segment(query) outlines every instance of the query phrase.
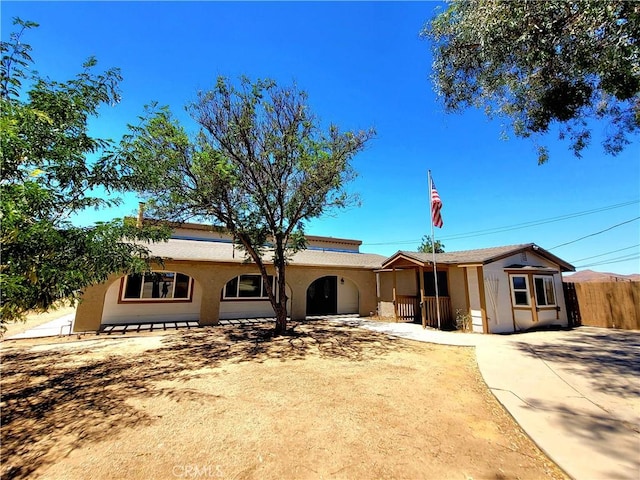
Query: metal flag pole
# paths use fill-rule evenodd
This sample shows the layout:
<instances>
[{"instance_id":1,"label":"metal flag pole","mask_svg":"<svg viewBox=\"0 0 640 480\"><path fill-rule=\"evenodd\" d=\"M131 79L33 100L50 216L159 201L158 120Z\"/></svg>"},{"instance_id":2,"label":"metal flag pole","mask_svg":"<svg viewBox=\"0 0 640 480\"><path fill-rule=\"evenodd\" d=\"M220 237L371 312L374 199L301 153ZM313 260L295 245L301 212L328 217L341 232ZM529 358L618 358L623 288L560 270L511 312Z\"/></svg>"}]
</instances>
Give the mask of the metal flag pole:
<instances>
[{"instance_id":1,"label":"metal flag pole","mask_svg":"<svg viewBox=\"0 0 640 480\"><path fill-rule=\"evenodd\" d=\"M428 172L429 198L430 214L431 234L432 246L432 260L434 277L435 293L436 305L437 319L438 329L441 329L441 323L439 302L438 281L437 275L436 252L435 254L436 246L434 229L433 212L433 188L431 175L431 171L429 169Z\"/></svg>"}]
</instances>

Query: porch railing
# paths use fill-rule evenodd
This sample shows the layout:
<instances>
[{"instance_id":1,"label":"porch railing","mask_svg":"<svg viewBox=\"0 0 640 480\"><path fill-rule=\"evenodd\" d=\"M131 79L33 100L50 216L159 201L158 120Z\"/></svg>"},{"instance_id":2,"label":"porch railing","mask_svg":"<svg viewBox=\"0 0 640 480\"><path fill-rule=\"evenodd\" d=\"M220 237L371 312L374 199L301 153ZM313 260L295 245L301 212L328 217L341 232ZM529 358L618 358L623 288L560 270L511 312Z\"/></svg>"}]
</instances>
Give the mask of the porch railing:
<instances>
[{"instance_id":1,"label":"porch railing","mask_svg":"<svg viewBox=\"0 0 640 480\"><path fill-rule=\"evenodd\" d=\"M396 295L396 301L397 321L412 322L421 322L421 315L419 302L417 296L403 295ZM441 328L451 328L453 325L450 297L439 297L440 310ZM434 328L438 328L436 297L424 297L424 304L426 311L427 325Z\"/></svg>"},{"instance_id":2,"label":"porch railing","mask_svg":"<svg viewBox=\"0 0 640 480\"><path fill-rule=\"evenodd\" d=\"M440 308L440 324L441 328L451 328L453 324L453 319L452 315L450 297L438 297L438 301ZM437 305L435 296L424 296L424 304L426 311L427 325L434 328L438 328Z\"/></svg>"},{"instance_id":3,"label":"porch railing","mask_svg":"<svg viewBox=\"0 0 640 480\"><path fill-rule=\"evenodd\" d=\"M418 300L417 296L401 295L396 295L396 301L397 317L396 321L412 322L420 320L420 314Z\"/></svg>"}]
</instances>

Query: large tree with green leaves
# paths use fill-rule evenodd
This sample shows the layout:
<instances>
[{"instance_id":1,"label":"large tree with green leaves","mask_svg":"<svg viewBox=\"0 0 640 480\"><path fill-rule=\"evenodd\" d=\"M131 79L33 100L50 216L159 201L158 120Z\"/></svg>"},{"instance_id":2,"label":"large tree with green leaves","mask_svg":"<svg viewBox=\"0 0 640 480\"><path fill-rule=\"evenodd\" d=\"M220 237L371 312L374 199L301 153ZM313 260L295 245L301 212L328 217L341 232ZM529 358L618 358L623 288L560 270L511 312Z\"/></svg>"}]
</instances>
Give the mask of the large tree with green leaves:
<instances>
[{"instance_id":1,"label":"large tree with green leaves","mask_svg":"<svg viewBox=\"0 0 640 480\"><path fill-rule=\"evenodd\" d=\"M434 243L431 236L425 235L422 239L421 243L419 246L417 251L423 253L442 253L446 252L444 251L445 245L440 242L442 241L436 240L435 243L435 252L434 251Z\"/></svg>"},{"instance_id":2,"label":"large tree with green leaves","mask_svg":"<svg viewBox=\"0 0 640 480\"><path fill-rule=\"evenodd\" d=\"M0 311L3 323L21 319L28 310L47 310L61 300L75 301L86 286L106 280L111 273L147 270L150 260L148 251L143 245L131 243L127 240L158 240L167 237L167 231L156 227L143 229L121 220L96 224L90 227L74 227L69 220L71 215L87 208L100 208L119 202L104 198L99 194L101 187L107 193L115 184L122 186L117 171L107 167L107 163L91 160L105 153L113 142L89 136L87 121L97 115L100 107L118 101L119 70L113 69L96 74L96 59L89 59L75 78L61 82L48 79L30 71L33 61L30 55L31 47L22 41L23 32L38 25L17 19L13 22L17 29L1 45L0 116L0 237L1 249L0 272Z\"/></svg>"},{"instance_id":3,"label":"large tree with green leaves","mask_svg":"<svg viewBox=\"0 0 640 480\"><path fill-rule=\"evenodd\" d=\"M548 149L540 143L540 138L558 125L560 139L568 139L573 152L578 156L591 140L593 119L604 125L604 151L611 154L620 153L640 127L640 3L626 0L554 0L517 2L502 0L452 0L445 11L436 16L422 31L422 35L432 41L434 54L434 83L447 111L454 112L472 106L483 108L489 114L507 118L516 137L533 137L537 145L539 164L548 160Z\"/></svg>"},{"instance_id":4,"label":"large tree with green leaves","mask_svg":"<svg viewBox=\"0 0 640 480\"><path fill-rule=\"evenodd\" d=\"M308 106L306 94L295 87L280 87L274 81L241 79L235 83L220 77L212 90L200 93L188 110L198 126L198 133L191 137L167 108L150 107L138 126L131 126L131 135L123 141L119 161L129 173L125 180L147 199L148 210L153 217L181 222L194 218L207 220L228 230L261 273L276 319L275 334L285 333L287 323L286 266L292 254L305 247L304 225L309 220L352 204L358 199L345 188L355 174L350 161L373 135L372 131L342 132L333 124L324 132ZM267 266L272 263L275 270L275 289L268 280Z\"/></svg>"}]
</instances>

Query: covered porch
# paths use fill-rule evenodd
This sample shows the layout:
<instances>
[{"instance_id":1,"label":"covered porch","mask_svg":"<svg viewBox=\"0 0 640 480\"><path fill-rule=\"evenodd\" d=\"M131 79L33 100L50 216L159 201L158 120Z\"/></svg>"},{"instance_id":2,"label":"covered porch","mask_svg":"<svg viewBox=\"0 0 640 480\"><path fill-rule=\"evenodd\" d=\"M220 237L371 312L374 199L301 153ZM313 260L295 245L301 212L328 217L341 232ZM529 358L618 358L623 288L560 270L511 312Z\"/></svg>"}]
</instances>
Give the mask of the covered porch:
<instances>
[{"instance_id":1,"label":"covered porch","mask_svg":"<svg viewBox=\"0 0 640 480\"><path fill-rule=\"evenodd\" d=\"M397 322L408 322L421 324L424 328L429 327L445 330L455 329L455 312L452 300L450 280L451 272L449 266L436 264L435 273L433 263L426 259L418 259L400 252L384 262L382 269L377 272L379 314L387 317L391 317Z\"/></svg>"}]
</instances>

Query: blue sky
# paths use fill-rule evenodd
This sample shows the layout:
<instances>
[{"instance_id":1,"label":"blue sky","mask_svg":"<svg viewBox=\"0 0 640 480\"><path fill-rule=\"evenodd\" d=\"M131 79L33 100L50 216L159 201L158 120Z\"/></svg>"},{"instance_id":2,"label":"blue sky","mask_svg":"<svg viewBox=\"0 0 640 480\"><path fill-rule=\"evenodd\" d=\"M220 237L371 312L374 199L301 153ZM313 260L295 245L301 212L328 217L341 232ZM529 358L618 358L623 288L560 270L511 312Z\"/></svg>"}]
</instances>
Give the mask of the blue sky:
<instances>
[{"instance_id":1,"label":"blue sky","mask_svg":"<svg viewBox=\"0 0 640 480\"><path fill-rule=\"evenodd\" d=\"M445 114L434 93L430 78L432 57L429 43L419 38L419 31L442 4L419 2L233 2L1 2L2 40L8 39L13 16L40 23L40 28L30 31L24 40L33 46L32 56L40 73L62 81L76 74L87 57L94 54L103 68L118 67L123 71L122 102L101 112L91 123L92 135L117 139L152 100L169 106L186 120L182 106L195 99L197 91L212 87L217 76L272 78L283 84L294 83L308 92L310 106L324 125L335 123L343 129L376 128L377 136L353 162L360 176L350 187L361 195L361 206L310 222L307 234L361 239L362 251L389 255L398 250L415 250L430 227L426 170L431 169L443 203L444 227L435 233L449 251L534 242L578 267L628 274L640 271L640 138L615 158L604 154L598 139L599 125L592 146L579 160L551 134L546 140L552 154L548 163L539 167L532 142L501 138L502 120L488 120L482 112L470 110L458 115ZM122 208L85 214L79 222L104 220L135 213L137 198L129 194Z\"/></svg>"}]
</instances>

